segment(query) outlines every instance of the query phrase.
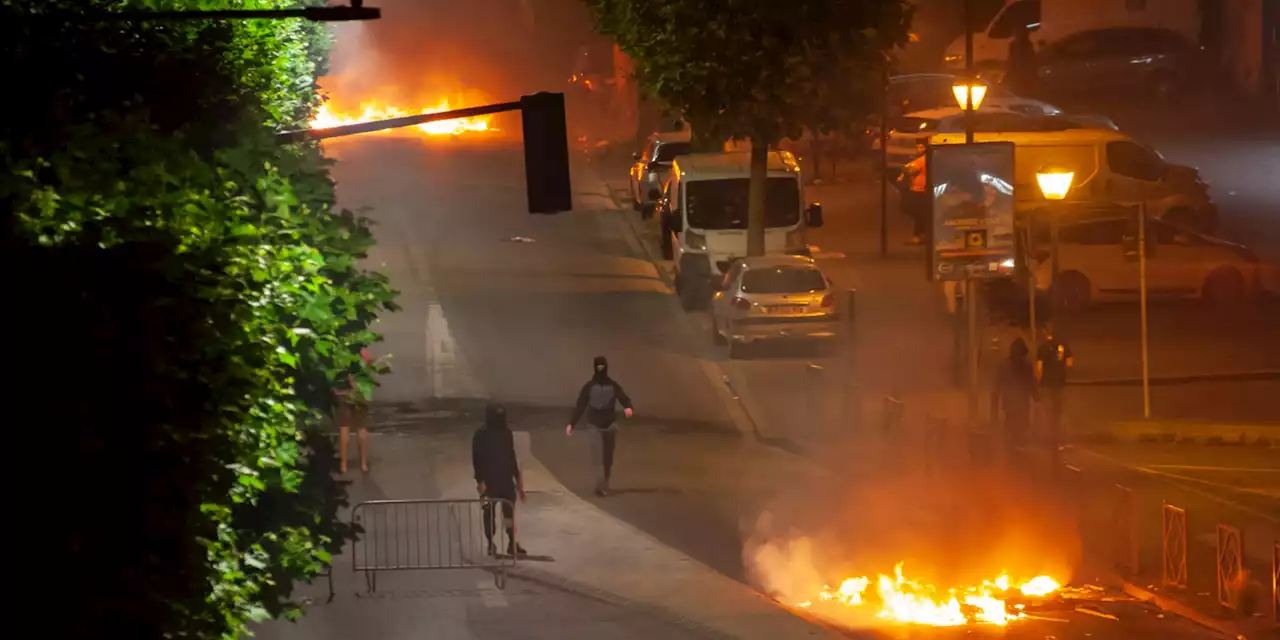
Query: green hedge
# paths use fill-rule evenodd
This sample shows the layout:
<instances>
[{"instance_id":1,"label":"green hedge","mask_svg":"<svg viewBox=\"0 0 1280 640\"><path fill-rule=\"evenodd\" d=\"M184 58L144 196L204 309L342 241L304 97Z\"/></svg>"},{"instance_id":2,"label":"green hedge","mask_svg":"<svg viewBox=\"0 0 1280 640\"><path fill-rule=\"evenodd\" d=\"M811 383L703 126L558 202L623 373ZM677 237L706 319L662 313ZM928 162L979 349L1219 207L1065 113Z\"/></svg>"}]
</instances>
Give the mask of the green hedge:
<instances>
[{"instance_id":1,"label":"green hedge","mask_svg":"<svg viewBox=\"0 0 1280 640\"><path fill-rule=\"evenodd\" d=\"M328 433L333 389L351 374L367 389L382 371L359 360L358 350L379 339L370 328L379 311L395 309L387 278L356 265L373 241L368 220L334 210L333 186L318 144L276 145L274 131L302 127L318 104L314 81L328 44L322 29L302 21L123 23L93 20L90 10L292 6L291 2L113 2L0 0L0 30L11 84L23 88L13 116L0 121L0 210L5 213L4 258L21 269L9 291L21 304L26 333L10 356L25 363L14 397L38 411L39 450L52 453L71 506L42 512L45 575L80 587L62 588L64 612L43 634L53 637L236 637L253 620L296 613L292 585L321 574L351 531L336 518L346 490L332 478L335 458Z\"/></svg>"}]
</instances>

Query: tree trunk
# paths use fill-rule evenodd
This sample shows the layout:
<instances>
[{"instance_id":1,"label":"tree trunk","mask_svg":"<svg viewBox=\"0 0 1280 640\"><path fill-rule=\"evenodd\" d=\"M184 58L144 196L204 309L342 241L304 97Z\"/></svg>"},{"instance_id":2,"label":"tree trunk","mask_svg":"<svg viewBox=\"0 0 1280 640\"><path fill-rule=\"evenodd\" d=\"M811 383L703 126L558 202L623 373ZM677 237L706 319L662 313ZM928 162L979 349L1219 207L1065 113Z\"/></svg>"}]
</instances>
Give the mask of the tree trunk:
<instances>
[{"instance_id":1,"label":"tree trunk","mask_svg":"<svg viewBox=\"0 0 1280 640\"><path fill-rule=\"evenodd\" d=\"M765 216L768 158L769 145L752 138L750 154L750 178L748 196L748 218L747 251L748 256L759 256L765 254Z\"/></svg>"}]
</instances>

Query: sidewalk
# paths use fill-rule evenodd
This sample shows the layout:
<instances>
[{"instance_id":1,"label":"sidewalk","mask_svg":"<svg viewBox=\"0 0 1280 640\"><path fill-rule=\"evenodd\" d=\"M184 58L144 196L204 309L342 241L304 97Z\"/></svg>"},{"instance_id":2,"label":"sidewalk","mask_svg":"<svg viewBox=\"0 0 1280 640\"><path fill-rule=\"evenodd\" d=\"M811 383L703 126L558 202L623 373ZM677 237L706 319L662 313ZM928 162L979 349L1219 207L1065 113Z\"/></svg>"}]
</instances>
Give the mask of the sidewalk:
<instances>
[{"instance_id":1,"label":"sidewalk","mask_svg":"<svg viewBox=\"0 0 1280 640\"><path fill-rule=\"evenodd\" d=\"M379 573L377 594L364 594L364 576L351 573L351 549L334 559L336 596L332 603L313 606L299 623L273 622L259 630L259 636L270 639L364 637L392 640L423 637L459 639L556 637L645 638L818 638L835 636L796 617L771 600L654 540L647 534L612 517L578 497L556 480L532 453L528 432L516 432L517 451L525 476L528 501L518 505L518 541L534 555L551 557L550 561L521 561L510 575L505 592L496 591L491 575L479 570ZM373 499L468 498L476 494L469 461L470 430L457 429L427 435L419 427L410 431L374 433L371 451L375 453L371 473L355 480L350 490L352 504ZM323 603L323 584L306 586L306 594Z\"/></svg>"}]
</instances>

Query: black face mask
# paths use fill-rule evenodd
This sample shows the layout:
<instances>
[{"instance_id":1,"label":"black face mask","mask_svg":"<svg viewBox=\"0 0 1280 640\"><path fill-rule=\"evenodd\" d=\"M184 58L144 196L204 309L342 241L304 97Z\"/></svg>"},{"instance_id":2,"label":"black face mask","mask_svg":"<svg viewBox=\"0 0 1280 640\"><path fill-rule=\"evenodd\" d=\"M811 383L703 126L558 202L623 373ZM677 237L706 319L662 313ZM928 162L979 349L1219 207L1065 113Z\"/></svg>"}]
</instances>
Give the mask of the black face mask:
<instances>
[{"instance_id":1,"label":"black face mask","mask_svg":"<svg viewBox=\"0 0 1280 640\"><path fill-rule=\"evenodd\" d=\"M594 377L600 378L607 377L608 371L608 366L607 359L602 356L598 356L593 360Z\"/></svg>"},{"instance_id":2,"label":"black face mask","mask_svg":"<svg viewBox=\"0 0 1280 640\"><path fill-rule=\"evenodd\" d=\"M506 408L499 404L491 403L486 407L485 422L485 427L491 429L507 429Z\"/></svg>"}]
</instances>

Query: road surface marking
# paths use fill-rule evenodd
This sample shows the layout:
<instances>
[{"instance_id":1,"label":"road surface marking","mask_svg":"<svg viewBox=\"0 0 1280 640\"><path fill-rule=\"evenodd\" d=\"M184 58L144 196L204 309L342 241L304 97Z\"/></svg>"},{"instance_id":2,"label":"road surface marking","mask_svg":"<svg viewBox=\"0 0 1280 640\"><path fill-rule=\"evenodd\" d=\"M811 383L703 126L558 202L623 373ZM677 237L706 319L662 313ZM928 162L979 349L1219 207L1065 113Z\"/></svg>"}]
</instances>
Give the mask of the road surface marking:
<instances>
[{"instance_id":1,"label":"road surface marking","mask_svg":"<svg viewBox=\"0 0 1280 640\"><path fill-rule=\"evenodd\" d=\"M504 608L509 605L503 593L495 587L492 579L482 579L477 582L477 587L480 593L480 597L483 604L486 608Z\"/></svg>"},{"instance_id":2,"label":"road surface marking","mask_svg":"<svg viewBox=\"0 0 1280 640\"><path fill-rule=\"evenodd\" d=\"M1231 471L1249 473L1280 473L1280 468L1252 468L1209 466L1181 465L1148 465L1148 468L1196 471Z\"/></svg>"},{"instance_id":3,"label":"road surface marking","mask_svg":"<svg viewBox=\"0 0 1280 640\"><path fill-rule=\"evenodd\" d=\"M1187 490L1212 500L1271 522L1280 522L1278 518L1221 496L1215 493L1199 489L1186 483L1188 481L1199 483L1236 492L1255 493L1249 490L1224 484L1160 471L1150 468L1127 464L1111 457L1084 447L1078 448L1087 454L1121 467L1135 470L1142 473L1169 478Z\"/></svg>"}]
</instances>

